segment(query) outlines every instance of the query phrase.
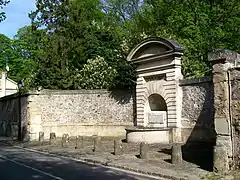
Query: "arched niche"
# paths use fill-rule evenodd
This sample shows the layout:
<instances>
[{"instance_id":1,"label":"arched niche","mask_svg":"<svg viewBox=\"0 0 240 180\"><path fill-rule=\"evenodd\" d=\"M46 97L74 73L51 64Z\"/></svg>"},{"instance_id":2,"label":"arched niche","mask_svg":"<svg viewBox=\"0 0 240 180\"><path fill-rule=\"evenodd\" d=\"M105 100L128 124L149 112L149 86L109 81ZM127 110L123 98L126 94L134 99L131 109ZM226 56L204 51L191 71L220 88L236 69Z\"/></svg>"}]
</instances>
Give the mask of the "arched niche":
<instances>
[{"instance_id":1,"label":"arched niche","mask_svg":"<svg viewBox=\"0 0 240 180\"><path fill-rule=\"evenodd\" d=\"M153 94L148 97L148 101L150 108L151 111L165 111L166 113L167 109L167 105L163 97L158 94Z\"/></svg>"},{"instance_id":2,"label":"arched niche","mask_svg":"<svg viewBox=\"0 0 240 180\"><path fill-rule=\"evenodd\" d=\"M167 105L164 99L161 95L154 93L149 96L147 102L146 102L144 110L146 122L146 127L166 127L167 125Z\"/></svg>"}]
</instances>

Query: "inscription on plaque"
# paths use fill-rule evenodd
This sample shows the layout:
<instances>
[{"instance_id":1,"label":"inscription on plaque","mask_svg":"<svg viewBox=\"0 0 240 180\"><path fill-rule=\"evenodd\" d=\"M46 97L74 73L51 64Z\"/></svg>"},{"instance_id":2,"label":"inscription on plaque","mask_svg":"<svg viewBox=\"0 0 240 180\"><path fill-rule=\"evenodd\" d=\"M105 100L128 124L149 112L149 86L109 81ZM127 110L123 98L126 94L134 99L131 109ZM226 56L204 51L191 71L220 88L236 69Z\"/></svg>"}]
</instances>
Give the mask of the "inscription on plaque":
<instances>
[{"instance_id":1,"label":"inscription on plaque","mask_svg":"<svg viewBox=\"0 0 240 180\"><path fill-rule=\"evenodd\" d=\"M149 124L163 124L164 122L163 115L161 114L150 114L149 112L148 121L149 119Z\"/></svg>"},{"instance_id":2,"label":"inscription on plaque","mask_svg":"<svg viewBox=\"0 0 240 180\"><path fill-rule=\"evenodd\" d=\"M166 122L166 112L160 112L156 113L156 112L154 113L148 113L148 122L149 126L155 126L153 125L159 126L157 125L163 126Z\"/></svg>"}]
</instances>

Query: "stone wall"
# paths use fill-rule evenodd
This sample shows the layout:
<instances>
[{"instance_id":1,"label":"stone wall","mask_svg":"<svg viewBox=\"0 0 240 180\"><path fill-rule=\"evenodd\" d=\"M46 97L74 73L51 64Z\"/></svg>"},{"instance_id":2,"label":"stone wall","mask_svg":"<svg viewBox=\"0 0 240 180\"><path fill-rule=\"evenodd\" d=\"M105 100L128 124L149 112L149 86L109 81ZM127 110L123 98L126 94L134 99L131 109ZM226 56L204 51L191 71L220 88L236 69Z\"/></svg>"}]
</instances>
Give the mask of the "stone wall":
<instances>
[{"instance_id":1,"label":"stone wall","mask_svg":"<svg viewBox=\"0 0 240 180\"><path fill-rule=\"evenodd\" d=\"M56 91L45 90L38 92L30 92L21 97L22 111L22 124L23 132L27 131L31 139L37 139L40 131L44 131L48 139L49 132L55 132L57 136L61 136L63 133L67 133L71 136L82 135L91 135L95 134L107 136L119 136L125 134L125 127L133 124L133 100L132 91L114 91L110 92L103 90L94 90L90 91L86 90L76 91ZM0 122L6 121L7 122L15 122L18 118L16 111L18 107L18 99L16 96L12 96L11 98L0 99L0 114L6 114L5 116L0 118Z\"/></svg>"},{"instance_id":2,"label":"stone wall","mask_svg":"<svg viewBox=\"0 0 240 180\"><path fill-rule=\"evenodd\" d=\"M235 166L238 168L240 167L240 156L239 158L240 152L240 69L235 68L231 70L230 71L230 75L231 93L231 110L232 124L233 138L233 142L234 154L233 154Z\"/></svg>"},{"instance_id":3,"label":"stone wall","mask_svg":"<svg viewBox=\"0 0 240 180\"><path fill-rule=\"evenodd\" d=\"M208 141L212 139L210 138L214 138L213 125L214 121L213 120L214 116L213 101L213 86L211 77L203 77L205 78L180 80L180 85L182 88L183 93L182 108L182 137L184 142L192 140L197 141L195 140Z\"/></svg>"}]
</instances>

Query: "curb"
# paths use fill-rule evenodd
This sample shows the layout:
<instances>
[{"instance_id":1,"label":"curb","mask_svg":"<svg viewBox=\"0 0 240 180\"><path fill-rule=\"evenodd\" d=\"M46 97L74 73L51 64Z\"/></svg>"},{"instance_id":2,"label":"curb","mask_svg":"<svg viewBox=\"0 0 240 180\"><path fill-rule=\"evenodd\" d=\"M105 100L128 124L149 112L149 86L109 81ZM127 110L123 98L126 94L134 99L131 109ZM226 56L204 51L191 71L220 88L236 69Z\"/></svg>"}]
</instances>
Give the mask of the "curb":
<instances>
[{"instance_id":1,"label":"curb","mask_svg":"<svg viewBox=\"0 0 240 180\"><path fill-rule=\"evenodd\" d=\"M32 152L38 153L51 156L57 157L61 157L62 159L71 160L76 162L80 162L87 165L96 165L105 167L118 170L122 170L129 171L133 173L136 173L141 174L146 176L150 176L153 178L164 178L170 180L189 180L189 177L177 177L170 175L165 174L156 172L146 171L132 168L128 166L118 165L111 164L111 161L104 162L87 158L74 158L69 156L61 155L56 153L52 153L44 150L42 151L37 150L23 147L6 142L2 141L1 143L3 143L7 145Z\"/></svg>"}]
</instances>

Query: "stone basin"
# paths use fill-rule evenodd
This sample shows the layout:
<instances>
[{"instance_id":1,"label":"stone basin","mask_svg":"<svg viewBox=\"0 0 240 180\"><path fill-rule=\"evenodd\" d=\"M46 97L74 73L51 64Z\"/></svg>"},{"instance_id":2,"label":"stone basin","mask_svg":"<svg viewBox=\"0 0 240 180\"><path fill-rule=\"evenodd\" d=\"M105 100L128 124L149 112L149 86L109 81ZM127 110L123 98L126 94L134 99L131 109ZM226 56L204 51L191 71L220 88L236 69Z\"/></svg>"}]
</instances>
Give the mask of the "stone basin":
<instances>
[{"instance_id":1,"label":"stone basin","mask_svg":"<svg viewBox=\"0 0 240 180\"><path fill-rule=\"evenodd\" d=\"M126 138L127 142L137 143L144 142L151 144L156 143L160 143L169 144L170 142L171 137L170 128L157 128L139 127L132 127L130 128L126 128Z\"/></svg>"}]
</instances>

